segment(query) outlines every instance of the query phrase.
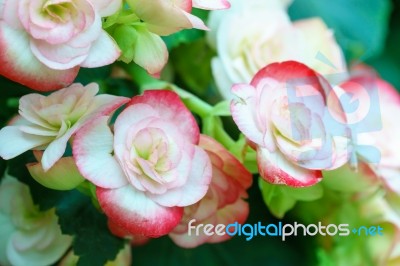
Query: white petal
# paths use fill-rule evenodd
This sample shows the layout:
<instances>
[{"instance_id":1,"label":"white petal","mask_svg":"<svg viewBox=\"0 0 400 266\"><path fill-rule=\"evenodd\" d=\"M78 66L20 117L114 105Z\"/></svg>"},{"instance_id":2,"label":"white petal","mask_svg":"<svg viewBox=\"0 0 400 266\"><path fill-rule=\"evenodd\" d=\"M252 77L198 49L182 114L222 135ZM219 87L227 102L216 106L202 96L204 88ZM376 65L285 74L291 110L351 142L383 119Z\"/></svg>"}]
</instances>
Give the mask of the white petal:
<instances>
[{"instance_id":1,"label":"white petal","mask_svg":"<svg viewBox=\"0 0 400 266\"><path fill-rule=\"evenodd\" d=\"M108 65L116 61L120 55L120 49L112 38L103 30L97 40L94 43L93 42L88 55L84 61L80 65L83 67L93 68Z\"/></svg>"},{"instance_id":2,"label":"white petal","mask_svg":"<svg viewBox=\"0 0 400 266\"><path fill-rule=\"evenodd\" d=\"M77 132L73 144L73 155L79 170L84 177L100 187L107 188L118 188L127 184L127 180L120 166L112 154L113 148L113 136L108 125L108 116L102 116L90 122Z\"/></svg>"},{"instance_id":3,"label":"white petal","mask_svg":"<svg viewBox=\"0 0 400 266\"><path fill-rule=\"evenodd\" d=\"M7 126L0 130L0 155L3 159L7 160L15 157L29 150L40 146L49 143L52 139L51 137L32 135L23 132L16 126Z\"/></svg>"}]
</instances>

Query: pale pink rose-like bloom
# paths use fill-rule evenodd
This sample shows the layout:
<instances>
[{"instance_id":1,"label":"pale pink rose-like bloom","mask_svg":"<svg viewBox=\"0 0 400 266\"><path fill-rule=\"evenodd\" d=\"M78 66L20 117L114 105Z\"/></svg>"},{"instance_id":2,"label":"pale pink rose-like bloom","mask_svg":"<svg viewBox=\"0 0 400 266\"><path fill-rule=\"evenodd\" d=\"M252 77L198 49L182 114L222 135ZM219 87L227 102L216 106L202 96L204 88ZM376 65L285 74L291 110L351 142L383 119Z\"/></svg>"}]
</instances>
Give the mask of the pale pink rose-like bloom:
<instances>
[{"instance_id":1,"label":"pale pink rose-like bloom","mask_svg":"<svg viewBox=\"0 0 400 266\"><path fill-rule=\"evenodd\" d=\"M347 119L349 123L353 124L353 136L356 147L356 152L359 164L366 164L371 168L378 178L382 180L389 190L393 191L400 195L400 125L396 115L400 113L400 94L393 86L380 78L370 70L366 68L359 73L355 73L353 77L339 86L344 92L351 93L355 99L359 100L359 106L357 110L349 114ZM359 129L360 125L367 126L365 130ZM374 149L377 149L378 155ZM370 111L375 109L379 110Z\"/></svg>"},{"instance_id":2,"label":"pale pink rose-like bloom","mask_svg":"<svg viewBox=\"0 0 400 266\"><path fill-rule=\"evenodd\" d=\"M112 132L108 124L109 116L103 116L93 120L80 130L76 135L73 145L73 154L79 170L84 177L96 185L96 193L101 207L112 223L120 227L131 235L142 235L152 237L156 237L167 234L179 223L182 217L184 207L196 203L206 194L211 178L211 164L206 152L197 145L199 141L199 128L192 114L183 104L176 93L169 91L145 91L144 95L134 97L127 108L120 113L115 122Z\"/></svg>"},{"instance_id":3,"label":"pale pink rose-like bloom","mask_svg":"<svg viewBox=\"0 0 400 266\"><path fill-rule=\"evenodd\" d=\"M207 194L200 201L193 205L184 208L184 215L180 223L169 235L174 242L178 245L187 248L192 248L205 243L217 243L227 240L232 237L227 234L221 236L216 234L209 236L205 234L203 230L200 230L200 235L196 235L193 229L190 235L188 233L188 224L193 219L197 220L191 224L194 226L201 224L211 224L215 226L219 224L227 225L235 222L242 224L246 221L249 211L249 205L245 200L248 196L246 190L252 185L252 175L242 164L219 143L213 139L205 135L201 135L199 145L208 153L213 167L212 180Z\"/></svg>"},{"instance_id":4,"label":"pale pink rose-like bloom","mask_svg":"<svg viewBox=\"0 0 400 266\"><path fill-rule=\"evenodd\" d=\"M10 79L36 90L47 91L63 88L73 82L78 72L80 67L98 67L113 63L120 56L120 50L114 41L102 28L101 18L112 15L122 6L122 0L45 0L0 0L0 74Z\"/></svg>"},{"instance_id":5,"label":"pale pink rose-like bloom","mask_svg":"<svg viewBox=\"0 0 400 266\"><path fill-rule=\"evenodd\" d=\"M33 203L29 190L29 187L10 176L6 175L1 182L0 187L0 265L4 266L47 265L51 265L60 259L70 246L72 242L72 237L67 235L63 235L58 222L58 218L53 209L43 212Z\"/></svg>"},{"instance_id":6,"label":"pale pink rose-like bloom","mask_svg":"<svg viewBox=\"0 0 400 266\"><path fill-rule=\"evenodd\" d=\"M98 116L105 115L109 115L122 105L128 102L129 98L110 95L96 95L99 89L98 85L94 83L88 84L87 87L77 83L65 88L57 91L47 96L34 93L26 95L20 98L19 107L19 115L12 124L5 127L0 130L0 156L7 160L15 157L29 150L36 150L45 151L36 154L40 160L42 171L48 171L64 154L67 144L70 139L76 132L80 128L87 122ZM61 161L62 164L73 164L72 159L66 159Z\"/></svg>"},{"instance_id":7,"label":"pale pink rose-like bloom","mask_svg":"<svg viewBox=\"0 0 400 266\"><path fill-rule=\"evenodd\" d=\"M204 30L209 30L201 19L191 14L192 8L197 8L209 10L222 9L230 8L230 3L226 0L155 0L151 1L145 0L127 0L128 4L132 7L137 16L146 23L147 28L154 33L161 35L168 35L184 29L189 29L194 28Z\"/></svg>"},{"instance_id":8,"label":"pale pink rose-like bloom","mask_svg":"<svg viewBox=\"0 0 400 266\"><path fill-rule=\"evenodd\" d=\"M211 12L208 23L211 30L208 34L209 44L216 49L218 55L212 59L212 72L220 93L226 99L232 99L231 86L236 83L249 83L258 70L271 63L292 60L303 63L333 81L347 78L347 70L346 63L340 47L336 42L332 30L328 29L324 22L318 17L291 22L286 10L289 1L269 0L254 0L244 1L232 1L231 9L215 12Z\"/></svg>"},{"instance_id":9,"label":"pale pink rose-like bloom","mask_svg":"<svg viewBox=\"0 0 400 266\"><path fill-rule=\"evenodd\" d=\"M257 158L260 175L268 182L276 184L284 184L296 187L309 186L319 182L322 176L321 170L330 170L340 167L348 161L349 154L348 145L349 140L346 134L345 116L337 97L327 81L320 75L305 65L295 61L289 61L268 65L257 73L250 84L237 84L233 86L232 92L236 97L231 104L232 117L249 142L257 151ZM341 122L336 121L333 116L341 118Z\"/></svg>"}]
</instances>

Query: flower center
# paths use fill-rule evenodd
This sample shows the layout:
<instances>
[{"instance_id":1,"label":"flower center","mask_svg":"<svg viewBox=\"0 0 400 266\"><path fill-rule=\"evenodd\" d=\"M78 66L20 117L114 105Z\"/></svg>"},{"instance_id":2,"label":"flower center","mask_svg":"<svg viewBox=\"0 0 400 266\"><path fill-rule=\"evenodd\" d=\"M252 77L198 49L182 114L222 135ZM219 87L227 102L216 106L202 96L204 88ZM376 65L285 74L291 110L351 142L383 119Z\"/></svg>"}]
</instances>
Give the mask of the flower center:
<instances>
[{"instance_id":1,"label":"flower center","mask_svg":"<svg viewBox=\"0 0 400 266\"><path fill-rule=\"evenodd\" d=\"M72 15L73 16L75 12L76 14L76 6L70 1L48 0L43 7L43 12L53 20L53 21L61 23L65 23L70 20Z\"/></svg>"},{"instance_id":2,"label":"flower center","mask_svg":"<svg viewBox=\"0 0 400 266\"><path fill-rule=\"evenodd\" d=\"M139 176L148 178L160 184L162 184L169 181L163 179L160 174L168 170L169 170L168 154L169 152L169 141L167 137L163 132L163 131L157 128L145 128L138 132L133 141L130 156L130 160L134 168L134 172Z\"/></svg>"}]
</instances>

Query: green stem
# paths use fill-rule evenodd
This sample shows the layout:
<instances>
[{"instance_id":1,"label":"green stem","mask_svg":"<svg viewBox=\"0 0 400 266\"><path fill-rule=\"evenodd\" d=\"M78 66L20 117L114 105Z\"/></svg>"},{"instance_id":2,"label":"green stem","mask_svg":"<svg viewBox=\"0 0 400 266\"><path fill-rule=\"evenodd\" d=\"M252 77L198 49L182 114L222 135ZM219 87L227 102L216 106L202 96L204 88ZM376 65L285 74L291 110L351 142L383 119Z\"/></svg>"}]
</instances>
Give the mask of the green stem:
<instances>
[{"instance_id":1,"label":"green stem","mask_svg":"<svg viewBox=\"0 0 400 266\"><path fill-rule=\"evenodd\" d=\"M212 110L212 106L207 103L196 97L190 97L192 98L183 99L184 102L187 107L192 111L198 115L203 119L210 115L210 114Z\"/></svg>"},{"instance_id":2,"label":"green stem","mask_svg":"<svg viewBox=\"0 0 400 266\"><path fill-rule=\"evenodd\" d=\"M214 129L215 133L215 137L217 141L218 141L224 146L228 149L235 145L235 142L231 137L224 129L222 125L222 123L217 123Z\"/></svg>"}]
</instances>

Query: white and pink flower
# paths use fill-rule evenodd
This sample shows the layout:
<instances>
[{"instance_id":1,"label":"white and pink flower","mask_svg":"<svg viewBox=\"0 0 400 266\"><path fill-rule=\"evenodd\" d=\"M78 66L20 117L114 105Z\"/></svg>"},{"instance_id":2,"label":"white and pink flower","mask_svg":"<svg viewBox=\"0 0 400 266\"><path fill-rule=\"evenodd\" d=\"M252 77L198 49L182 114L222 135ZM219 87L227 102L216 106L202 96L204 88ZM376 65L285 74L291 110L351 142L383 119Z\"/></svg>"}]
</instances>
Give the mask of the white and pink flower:
<instances>
[{"instance_id":1,"label":"white and pink flower","mask_svg":"<svg viewBox=\"0 0 400 266\"><path fill-rule=\"evenodd\" d=\"M329 29L321 18L310 18L292 22L287 13L286 8L290 1L274 0L232 0L232 7L228 10L211 12L208 23L211 30L208 34L209 44L216 49L218 55L212 59L212 72L220 93L226 99L233 99L230 89L234 83L249 83L258 70L271 63L292 60L303 63L323 75L334 80L347 78L347 71L346 62L342 52L334 37L333 31Z\"/></svg>"},{"instance_id":2,"label":"white and pink flower","mask_svg":"<svg viewBox=\"0 0 400 266\"><path fill-rule=\"evenodd\" d=\"M85 86L76 83L66 88L57 91L47 96L34 93L21 97L19 105L19 116L13 120L11 125L5 127L0 130L0 156L7 160L15 157L29 150L37 150L44 151L36 154L41 163L40 168L35 170L42 173L48 171L63 155L66 149L67 143L74 134L87 122L101 115L109 115L122 105L128 102L130 98L108 95L96 95L99 89L98 85L94 83L89 84ZM73 164L69 158L64 163Z\"/></svg>"},{"instance_id":3,"label":"white and pink flower","mask_svg":"<svg viewBox=\"0 0 400 266\"><path fill-rule=\"evenodd\" d=\"M227 234L222 236L218 235L206 235L202 230L200 235L195 235L194 231L190 236L188 233L188 225L191 219L197 220L191 225L206 224L214 224L212 225L222 224L226 225L237 222L241 224L245 222L249 212L249 208L248 204L245 200L248 196L246 190L252 185L252 175L242 164L219 143L213 139L205 135L201 135L199 144L208 154L211 160L212 166L212 180L207 194L198 202L192 205L185 207L184 215L180 223L169 235L174 242L178 245L186 248L190 248L198 246L204 243L216 243L224 241L231 237Z\"/></svg>"},{"instance_id":4,"label":"white and pink flower","mask_svg":"<svg viewBox=\"0 0 400 266\"><path fill-rule=\"evenodd\" d=\"M197 8L209 10L220 9L225 9L230 7L230 3L226 0L155 0L150 2L146 0L127 0L127 1L139 18L145 22L148 29L158 35L168 35L184 29L197 28L195 29L209 30L201 19L191 14L192 8Z\"/></svg>"},{"instance_id":5,"label":"white and pink flower","mask_svg":"<svg viewBox=\"0 0 400 266\"><path fill-rule=\"evenodd\" d=\"M51 265L60 259L70 246L72 242L72 237L67 235L63 235L58 224L58 218L53 209L43 212L33 203L29 190L29 187L10 176L6 175L1 182L0 189L0 264L4 266L13 265L13 266L36 265Z\"/></svg>"},{"instance_id":6,"label":"white and pink flower","mask_svg":"<svg viewBox=\"0 0 400 266\"><path fill-rule=\"evenodd\" d=\"M338 99L327 81L320 75L303 64L291 61L267 65L257 73L250 84L238 84L233 86L232 92L236 97L231 104L231 110L234 121L253 147L257 150L257 158L260 175L268 182L298 187L313 185L322 178L321 170L330 170L339 167L348 161L349 152L348 145L349 140L346 134L346 119ZM334 119L341 118L339 122Z\"/></svg>"},{"instance_id":7,"label":"white and pink flower","mask_svg":"<svg viewBox=\"0 0 400 266\"><path fill-rule=\"evenodd\" d=\"M81 67L98 67L113 63L120 56L120 50L114 41L102 28L101 18L115 13L122 5L121 0L18 0L0 0L0 74L10 79L36 90L45 91L60 89L72 83Z\"/></svg>"},{"instance_id":8,"label":"white and pink flower","mask_svg":"<svg viewBox=\"0 0 400 266\"><path fill-rule=\"evenodd\" d=\"M400 113L400 94L393 86L380 78L371 70L364 67L350 79L338 87L346 93L349 93L360 102L357 110L347 114L349 125L352 129L353 139L355 146L354 150L358 157L358 164L367 164L373 171L379 179L381 179L390 190L400 194L400 137L400 125L395 114Z\"/></svg>"},{"instance_id":9,"label":"white and pink flower","mask_svg":"<svg viewBox=\"0 0 400 266\"><path fill-rule=\"evenodd\" d=\"M82 175L97 186L97 196L101 207L112 222L133 235L141 235L155 237L167 234L179 223L182 217L184 208L197 202L206 194L211 180L211 164L206 152L197 146L199 139L199 129L193 116L183 104L176 93L169 91L146 91L143 96L135 96L129 105L117 118L112 131L108 124L109 116L103 116L95 119L80 130L76 135L73 145L73 153L78 167Z\"/></svg>"}]
</instances>

